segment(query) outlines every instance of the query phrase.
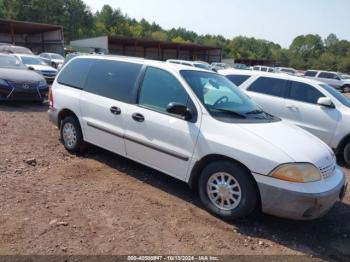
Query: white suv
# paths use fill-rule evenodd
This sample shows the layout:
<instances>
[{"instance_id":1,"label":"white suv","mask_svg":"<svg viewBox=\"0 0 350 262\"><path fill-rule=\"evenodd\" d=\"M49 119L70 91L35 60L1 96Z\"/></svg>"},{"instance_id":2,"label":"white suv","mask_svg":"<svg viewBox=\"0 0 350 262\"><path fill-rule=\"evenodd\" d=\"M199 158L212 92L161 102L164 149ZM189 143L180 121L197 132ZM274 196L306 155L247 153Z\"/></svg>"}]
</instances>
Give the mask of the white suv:
<instances>
[{"instance_id":1,"label":"white suv","mask_svg":"<svg viewBox=\"0 0 350 262\"><path fill-rule=\"evenodd\" d=\"M322 71L312 70L307 70L304 76L307 78L317 80L326 83L335 88L343 92L345 92L349 93L350 91L350 79L343 75L343 74L335 72Z\"/></svg>"},{"instance_id":2,"label":"white suv","mask_svg":"<svg viewBox=\"0 0 350 262\"><path fill-rule=\"evenodd\" d=\"M343 156L347 164L350 166L350 100L332 87L324 83L314 80L280 74L257 73L251 72L248 80L243 83L240 87L246 90L249 96L255 100L265 110L271 114L278 116L308 131L322 140L335 150L336 153ZM233 71L224 70L219 72L231 79L233 74L237 79L237 72ZM243 77L247 77L247 72Z\"/></svg>"},{"instance_id":3,"label":"white suv","mask_svg":"<svg viewBox=\"0 0 350 262\"><path fill-rule=\"evenodd\" d=\"M49 119L60 128L61 138L66 149L73 152L80 150L86 141L156 169L198 188L201 201L209 211L225 219L232 219L247 215L260 206L264 212L278 216L299 219L311 219L321 216L343 197L346 189L346 181L344 173L336 164L334 155L330 148L319 140L301 129L263 112L254 102L222 75L191 67L125 57L107 57L81 56L72 59L63 67L53 85L49 98L50 104Z\"/></svg>"}]
</instances>

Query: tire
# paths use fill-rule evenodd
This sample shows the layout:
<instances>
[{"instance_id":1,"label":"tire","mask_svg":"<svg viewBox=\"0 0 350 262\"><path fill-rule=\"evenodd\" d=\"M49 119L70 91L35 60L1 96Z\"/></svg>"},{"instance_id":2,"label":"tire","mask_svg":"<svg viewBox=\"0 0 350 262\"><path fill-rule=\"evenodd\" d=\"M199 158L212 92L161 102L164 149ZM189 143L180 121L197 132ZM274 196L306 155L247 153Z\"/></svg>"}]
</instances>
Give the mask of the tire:
<instances>
[{"instance_id":1,"label":"tire","mask_svg":"<svg viewBox=\"0 0 350 262\"><path fill-rule=\"evenodd\" d=\"M66 117L62 120L60 130L61 140L65 148L70 152L74 153L81 152L83 149L85 144L84 142L82 133L80 125L76 117L71 116L67 116L69 117Z\"/></svg>"},{"instance_id":2,"label":"tire","mask_svg":"<svg viewBox=\"0 0 350 262\"><path fill-rule=\"evenodd\" d=\"M344 159L346 163L348 166L349 168L350 166L350 140L346 145L344 149Z\"/></svg>"},{"instance_id":3,"label":"tire","mask_svg":"<svg viewBox=\"0 0 350 262\"><path fill-rule=\"evenodd\" d=\"M344 86L343 89L343 93L350 93L350 86Z\"/></svg>"},{"instance_id":4,"label":"tire","mask_svg":"<svg viewBox=\"0 0 350 262\"><path fill-rule=\"evenodd\" d=\"M227 161L217 161L207 165L201 172L198 182L199 196L204 206L209 212L226 220L233 220L247 216L255 210L258 204L258 190L254 180L250 173L239 165L233 162ZM226 185L221 185L216 187L212 186L216 181L216 185L224 179L226 181ZM223 198L217 193L210 193L209 190L214 190L219 189L220 194L224 196ZM230 193L229 189L234 192L235 194ZM225 197L227 201L222 201ZM218 200L214 201L216 197Z\"/></svg>"}]
</instances>

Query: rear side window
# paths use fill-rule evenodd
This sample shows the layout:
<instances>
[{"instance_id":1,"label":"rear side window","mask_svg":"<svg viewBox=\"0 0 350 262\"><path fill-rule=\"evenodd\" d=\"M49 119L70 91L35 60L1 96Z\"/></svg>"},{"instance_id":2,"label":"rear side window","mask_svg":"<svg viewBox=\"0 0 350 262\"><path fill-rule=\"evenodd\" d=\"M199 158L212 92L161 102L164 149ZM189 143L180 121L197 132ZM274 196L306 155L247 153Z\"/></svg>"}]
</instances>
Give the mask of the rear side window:
<instances>
[{"instance_id":1,"label":"rear side window","mask_svg":"<svg viewBox=\"0 0 350 262\"><path fill-rule=\"evenodd\" d=\"M91 68L85 84L85 91L112 99L118 100L124 102L130 102L130 100L135 83L143 65L126 62L107 60L94 60L91 66Z\"/></svg>"},{"instance_id":2,"label":"rear side window","mask_svg":"<svg viewBox=\"0 0 350 262\"><path fill-rule=\"evenodd\" d=\"M265 77L261 77L254 81L248 89L248 91L251 91L264 94L280 97L284 97L287 89L287 80L273 78Z\"/></svg>"},{"instance_id":3,"label":"rear side window","mask_svg":"<svg viewBox=\"0 0 350 262\"><path fill-rule=\"evenodd\" d=\"M141 105L158 111L165 112L167 107L169 103L173 102L180 103L186 106L189 98L187 93L179 82L174 76L167 72L163 70L151 67L149 67L146 71L139 95L139 99L138 103Z\"/></svg>"},{"instance_id":4,"label":"rear side window","mask_svg":"<svg viewBox=\"0 0 350 262\"><path fill-rule=\"evenodd\" d=\"M325 96L322 93L312 86L304 83L299 82L291 81L291 86L289 98L293 100L296 100L302 102L317 104L318 99Z\"/></svg>"},{"instance_id":5,"label":"rear side window","mask_svg":"<svg viewBox=\"0 0 350 262\"><path fill-rule=\"evenodd\" d=\"M57 81L60 84L69 86L75 88L82 89L92 61L91 59L77 59L72 61L66 66L64 68L59 75Z\"/></svg>"},{"instance_id":6,"label":"rear side window","mask_svg":"<svg viewBox=\"0 0 350 262\"><path fill-rule=\"evenodd\" d=\"M307 71L305 74L305 76L311 77L315 77L317 74L317 72L315 71Z\"/></svg>"},{"instance_id":7,"label":"rear side window","mask_svg":"<svg viewBox=\"0 0 350 262\"><path fill-rule=\"evenodd\" d=\"M321 78L330 78L330 77L329 73L323 72L321 72L318 77Z\"/></svg>"},{"instance_id":8,"label":"rear side window","mask_svg":"<svg viewBox=\"0 0 350 262\"><path fill-rule=\"evenodd\" d=\"M237 86L239 86L244 82L250 78L250 76L248 75L227 75L226 77L233 83Z\"/></svg>"}]
</instances>

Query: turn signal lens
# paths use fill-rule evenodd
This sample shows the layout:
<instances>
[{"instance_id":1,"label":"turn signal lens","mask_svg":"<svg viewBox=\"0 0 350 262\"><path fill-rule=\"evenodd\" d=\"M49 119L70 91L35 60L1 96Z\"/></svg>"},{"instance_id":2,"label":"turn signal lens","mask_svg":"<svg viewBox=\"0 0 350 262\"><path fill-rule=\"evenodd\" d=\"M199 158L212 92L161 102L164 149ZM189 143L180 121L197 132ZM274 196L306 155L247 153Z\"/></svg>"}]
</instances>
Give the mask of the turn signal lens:
<instances>
[{"instance_id":1,"label":"turn signal lens","mask_svg":"<svg viewBox=\"0 0 350 262\"><path fill-rule=\"evenodd\" d=\"M286 164L279 167L272 172L271 176L278 179L286 181L298 183L302 183L313 182L321 180L321 176L320 172L314 165L310 164L298 163L294 163L296 164Z\"/></svg>"}]
</instances>

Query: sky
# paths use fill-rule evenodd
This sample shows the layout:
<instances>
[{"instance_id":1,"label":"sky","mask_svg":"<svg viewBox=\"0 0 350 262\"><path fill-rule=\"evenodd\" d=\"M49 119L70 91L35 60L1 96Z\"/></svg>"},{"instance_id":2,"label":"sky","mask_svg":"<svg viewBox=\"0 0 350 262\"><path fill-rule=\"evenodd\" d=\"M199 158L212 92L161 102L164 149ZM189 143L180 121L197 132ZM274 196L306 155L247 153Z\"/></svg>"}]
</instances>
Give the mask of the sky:
<instances>
[{"instance_id":1,"label":"sky","mask_svg":"<svg viewBox=\"0 0 350 262\"><path fill-rule=\"evenodd\" d=\"M83 0L94 12L101 9L104 4L108 4L115 9L119 8L130 17L139 20L144 18L150 22L155 22L165 29L182 27L200 34L219 34L230 39L239 35L264 39L278 43L287 49L295 37L304 34L318 34L324 38L331 33L335 33L340 39L350 40L350 0L175 0Z\"/></svg>"}]
</instances>

